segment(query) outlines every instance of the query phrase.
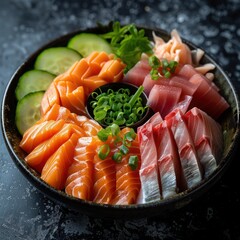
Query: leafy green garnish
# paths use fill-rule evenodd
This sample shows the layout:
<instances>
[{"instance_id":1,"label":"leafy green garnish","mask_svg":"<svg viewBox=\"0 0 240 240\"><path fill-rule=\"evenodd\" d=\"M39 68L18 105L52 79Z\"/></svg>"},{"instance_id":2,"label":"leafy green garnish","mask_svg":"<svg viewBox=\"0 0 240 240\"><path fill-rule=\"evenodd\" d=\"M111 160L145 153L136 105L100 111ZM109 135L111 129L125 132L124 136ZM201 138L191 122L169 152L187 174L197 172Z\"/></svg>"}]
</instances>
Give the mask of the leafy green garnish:
<instances>
[{"instance_id":1,"label":"leafy green garnish","mask_svg":"<svg viewBox=\"0 0 240 240\"><path fill-rule=\"evenodd\" d=\"M125 73L126 72L130 69L140 60L142 53L152 54L152 47L151 43L147 37L146 38L144 29L142 29L138 30L134 24L130 24L122 27L118 21L117 21L113 23L113 31L105 34L102 34L102 37L110 41L110 43L116 56L122 59L123 62L127 65L125 69Z\"/></svg>"}]
</instances>

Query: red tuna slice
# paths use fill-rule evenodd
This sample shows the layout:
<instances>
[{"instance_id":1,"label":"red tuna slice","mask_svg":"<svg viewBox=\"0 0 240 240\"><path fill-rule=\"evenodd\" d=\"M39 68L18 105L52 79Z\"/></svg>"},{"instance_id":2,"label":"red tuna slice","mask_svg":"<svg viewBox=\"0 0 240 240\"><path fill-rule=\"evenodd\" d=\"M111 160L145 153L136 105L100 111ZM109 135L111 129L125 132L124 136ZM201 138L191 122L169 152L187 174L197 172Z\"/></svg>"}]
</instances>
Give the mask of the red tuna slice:
<instances>
[{"instance_id":1,"label":"red tuna slice","mask_svg":"<svg viewBox=\"0 0 240 240\"><path fill-rule=\"evenodd\" d=\"M123 82L125 82L130 83L135 85L138 86L142 85L145 77L146 76L148 75L151 69L150 65L148 64L148 60L144 59L142 60L140 60L134 67L129 70L125 76L124 75Z\"/></svg>"},{"instance_id":2,"label":"red tuna slice","mask_svg":"<svg viewBox=\"0 0 240 240\"><path fill-rule=\"evenodd\" d=\"M189 80L191 78L196 74L200 74L208 84L212 86L212 87L216 89L215 90L219 91L219 88L209 79L205 77L204 76L204 75L197 71L192 65L188 64L187 64L183 66L179 72L178 75L185 78Z\"/></svg>"},{"instance_id":3,"label":"red tuna slice","mask_svg":"<svg viewBox=\"0 0 240 240\"><path fill-rule=\"evenodd\" d=\"M196 108L193 108L185 114L186 119L188 128L193 140L200 162L203 167L205 172L204 177L208 177L217 167L218 162L222 152L223 144L223 136L221 127L219 123L218 123L212 118L200 109Z\"/></svg>"},{"instance_id":4,"label":"red tuna slice","mask_svg":"<svg viewBox=\"0 0 240 240\"><path fill-rule=\"evenodd\" d=\"M190 79L194 74L198 73L193 66L189 64L185 64L180 70L178 74L178 75L187 79Z\"/></svg>"},{"instance_id":5,"label":"red tuna slice","mask_svg":"<svg viewBox=\"0 0 240 240\"><path fill-rule=\"evenodd\" d=\"M140 169L139 174L140 174L141 188L141 193L139 193L143 196L141 197L140 202L138 199L138 203L144 203L156 201L160 200L161 194L160 196L159 176L157 162L157 152L154 140L153 132L153 128L151 123L146 123L142 128L138 130L138 134L140 150L141 160L142 160Z\"/></svg>"},{"instance_id":6,"label":"red tuna slice","mask_svg":"<svg viewBox=\"0 0 240 240\"><path fill-rule=\"evenodd\" d=\"M154 85L167 85L168 87L169 83L169 79L162 78L162 77L157 80L154 80L152 79L150 74L148 74L144 79L142 86L144 87L144 91L146 94L148 96Z\"/></svg>"},{"instance_id":7,"label":"red tuna slice","mask_svg":"<svg viewBox=\"0 0 240 240\"><path fill-rule=\"evenodd\" d=\"M150 108L151 107L154 112L159 112L163 119L167 114L171 112L177 104L179 102L182 90L181 88L171 86L159 85L154 85L149 95L148 101L147 104Z\"/></svg>"},{"instance_id":8,"label":"red tuna slice","mask_svg":"<svg viewBox=\"0 0 240 240\"><path fill-rule=\"evenodd\" d=\"M170 126L174 136L178 150L180 161L183 171L183 176L187 184L187 187L190 188L196 186L202 179L202 167L200 164L195 148L192 138L189 132L183 116L181 112L179 111L175 111L170 117L170 115L166 118L168 125L169 126Z\"/></svg>"},{"instance_id":9,"label":"red tuna slice","mask_svg":"<svg viewBox=\"0 0 240 240\"><path fill-rule=\"evenodd\" d=\"M176 194L179 190L184 191L186 184L181 177L182 175L182 170L179 158L178 153L177 147L174 139L173 134L168 126L166 120L154 127L154 137L157 149L157 159L161 185L161 192L163 199L167 198Z\"/></svg>"},{"instance_id":10,"label":"red tuna slice","mask_svg":"<svg viewBox=\"0 0 240 240\"><path fill-rule=\"evenodd\" d=\"M193 95L197 88L197 85L192 83L192 82L189 81L185 78L179 76L175 76L170 79L170 85L176 87L178 87L182 89L182 96L189 95L189 96L193 96Z\"/></svg>"},{"instance_id":11,"label":"red tuna slice","mask_svg":"<svg viewBox=\"0 0 240 240\"><path fill-rule=\"evenodd\" d=\"M194 93L192 102L191 106L193 107L195 106L199 108L207 113L212 117L216 119L229 107L229 105L223 97L217 92L215 88L212 87L208 82L204 76L200 74L194 74L189 81L197 85L198 87L195 93Z\"/></svg>"}]
</instances>

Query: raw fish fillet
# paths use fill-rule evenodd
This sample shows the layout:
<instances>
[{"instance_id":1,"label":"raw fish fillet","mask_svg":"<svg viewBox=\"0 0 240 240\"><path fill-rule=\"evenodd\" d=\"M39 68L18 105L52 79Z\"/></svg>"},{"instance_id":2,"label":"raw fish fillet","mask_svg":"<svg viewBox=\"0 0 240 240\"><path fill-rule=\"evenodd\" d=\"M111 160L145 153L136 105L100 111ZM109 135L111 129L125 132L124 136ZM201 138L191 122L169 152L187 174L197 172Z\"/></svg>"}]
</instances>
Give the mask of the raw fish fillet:
<instances>
[{"instance_id":1,"label":"raw fish fillet","mask_svg":"<svg viewBox=\"0 0 240 240\"><path fill-rule=\"evenodd\" d=\"M93 169L94 171L93 159L95 152L96 144L93 142L100 141L95 137L83 137L79 139L74 152L74 158L72 163L68 170L68 176L66 180L65 187L65 192L68 194L81 199L88 200L92 200L93 180Z\"/></svg>"},{"instance_id":2,"label":"raw fish fillet","mask_svg":"<svg viewBox=\"0 0 240 240\"><path fill-rule=\"evenodd\" d=\"M208 177L217 167L222 151L223 145L223 138L222 134L221 125L203 111L197 108L192 108L186 115L186 119L188 128L193 140L199 159L204 170L204 177Z\"/></svg>"},{"instance_id":3,"label":"raw fish fillet","mask_svg":"<svg viewBox=\"0 0 240 240\"><path fill-rule=\"evenodd\" d=\"M182 91L182 89L177 87L161 85L154 85L149 95L149 96L147 104L149 106L153 109L154 112L160 112L160 115L164 118L167 114L171 112L177 104L179 102Z\"/></svg>"},{"instance_id":4,"label":"raw fish fillet","mask_svg":"<svg viewBox=\"0 0 240 240\"><path fill-rule=\"evenodd\" d=\"M160 200L161 197L160 192L159 176L157 162L157 151L154 140L153 131L153 127L151 123L147 123L142 127L138 129L138 134L140 150L141 158L140 178L141 184L141 191L142 199L139 200L138 203L144 203L156 201Z\"/></svg>"},{"instance_id":5,"label":"raw fish fillet","mask_svg":"<svg viewBox=\"0 0 240 240\"><path fill-rule=\"evenodd\" d=\"M158 166L160 177L162 198L164 199L172 196L176 194L180 190L182 191L185 187L186 183L182 181L181 177L182 175L182 170L179 158L178 153L177 147L171 131L167 125L167 121L163 121L163 122L154 127L154 137L156 145L157 151L157 156Z\"/></svg>"},{"instance_id":6,"label":"raw fish fillet","mask_svg":"<svg viewBox=\"0 0 240 240\"><path fill-rule=\"evenodd\" d=\"M196 186L202 179L202 167L200 164L195 148L192 138L189 132L183 116L181 112L180 111L176 111L169 115L168 115L166 119L169 126L170 126L174 136L177 146L180 159L180 161L183 171L183 175L187 184L187 187L190 188Z\"/></svg>"},{"instance_id":7,"label":"raw fish fillet","mask_svg":"<svg viewBox=\"0 0 240 240\"><path fill-rule=\"evenodd\" d=\"M77 143L79 137L78 134L74 133L65 143L60 146L57 150L47 161L43 168L41 175L41 179L43 180L51 186L59 190L60 190L64 189L67 176L68 169L73 161L73 159L74 149Z\"/></svg>"},{"instance_id":8,"label":"raw fish fillet","mask_svg":"<svg viewBox=\"0 0 240 240\"><path fill-rule=\"evenodd\" d=\"M124 205L136 203L138 195L140 190L141 184L139 176L139 168L141 164L141 158L140 154L139 143L137 137L136 138L132 143L129 149L130 154L123 156L122 162L116 164L116 189L115 196L112 202L110 203L115 204ZM139 156L138 157L138 167L136 170L132 170L128 165L128 160L131 155ZM127 133L129 130L129 128L124 128L121 133Z\"/></svg>"}]
</instances>

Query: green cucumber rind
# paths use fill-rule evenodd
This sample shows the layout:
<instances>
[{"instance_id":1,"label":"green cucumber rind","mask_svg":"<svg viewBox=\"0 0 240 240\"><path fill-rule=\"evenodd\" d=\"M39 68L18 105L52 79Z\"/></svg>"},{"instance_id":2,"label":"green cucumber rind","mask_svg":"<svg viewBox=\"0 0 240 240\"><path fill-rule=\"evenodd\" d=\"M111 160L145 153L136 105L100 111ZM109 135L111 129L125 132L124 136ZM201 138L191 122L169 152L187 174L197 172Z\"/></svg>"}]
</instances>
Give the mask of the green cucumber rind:
<instances>
[{"instance_id":1,"label":"green cucumber rind","mask_svg":"<svg viewBox=\"0 0 240 240\"><path fill-rule=\"evenodd\" d=\"M41 103L41 101L44 95L44 91L39 91L35 92L32 92L26 95L20 100L18 102L16 108L15 119L15 123L18 130L21 135L23 135L26 130L32 126L40 119L41 115L40 109Z\"/></svg>"},{"instance_id":2,"label":"green cucumber rind","mask_svg":"<svg viewBox=\"0 0 240 240\"><path fill-rule=\"evenodd\" d=\"M80 53L73 49L66 47L52 47L44 50L38 55L34 64L34 68L37 69L46 71L51 73L55 75L58 75L66 71L73 64L77 61L78 61L83 57Z\"/></svg>"},{"instance_id":3,"label":"green cucumber rind","mask_svg":"<svg viewBox=\"0 0 240 240\"><path fill-rule=\"evenodd\" d=\"M53 79L57 76L53 74L46 71L42 70L33 69L26 72L20 77L16 88L15 90L15 94L16 98L18 101L24 97L26 95L32 92L41 91L46 91L48 87L53 80Z\"/></svg>"},{"instance_id":4,"label":"green cucumber rind","mask_svg":"<svg viewBox=\"0 0 240 240\"><path fill-rule=\"evenodd\" d=\"M96 51L103 51L109 54L113 52L110 43L108 42L100 36L96 34L92 33L79 33L71 38L68 43L67 46L67 47L75 50L79 52L83 57L87 57L91 52Z\"/></svg>"}]
</instances>

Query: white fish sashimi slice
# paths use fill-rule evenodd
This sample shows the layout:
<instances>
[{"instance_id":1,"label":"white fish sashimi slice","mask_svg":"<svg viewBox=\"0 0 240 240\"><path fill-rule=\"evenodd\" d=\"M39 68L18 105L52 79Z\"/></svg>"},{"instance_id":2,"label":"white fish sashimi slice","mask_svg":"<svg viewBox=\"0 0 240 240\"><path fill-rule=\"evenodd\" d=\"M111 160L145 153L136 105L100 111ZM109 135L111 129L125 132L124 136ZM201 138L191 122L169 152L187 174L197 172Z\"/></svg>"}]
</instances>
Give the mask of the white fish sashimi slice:
<instances>
[{"instance_id":1,"label":"white fish sashimi slice","mask_svg":"<svg viewBox=\"0 0 240 240\"><path fill-rule=\"evenodd\" d=\"M204 169L204 178L208 177L217 167L217 162L215 157L213 154L212 150L208 141L206 138L203 138L203 139L199 145L196 148L197 153L201 163Z\"/></svg>"},{"instance_id":2,"label":"white fish sashimi slice","mask_svg":"<svg viewBox=\"0 0 240 240\"><path fill-rule=\"evenodd\" d=\"M142 203L147 203L151 202L158 201L161 199L159 184L158 169L157 164L152 164L145 168L140 170L141 191L142 193Z\"/></svg>"},{"instance_id":3,"label":"white fish sashimi slice","mask_svg":"<svg viewBox=\"0 0 240 240\"><path fill-rule=\"evenodd\" d=\"M175 141L172 133L168 126L166 121L164 121L160 124L154 127L154 135L157 151L158 166L159 170L161 189L162 199L167 198L174 195L178 192L179 185L182 185L180 177L181 175L181 168L177 150Z\"/></svg>"},{"instance_id":4,"label":"white fish sashimi slice","mask_svg":"<svg viewBox=\"0 0 240 240\"><path fill-rule=\"evenodd\" d=\"M189 133L187 126L180 111L175 111L171 117L167 118L168 123L171 127L177 146L179 155L184 177L186 181L188 189L189 188L193 187L196 185L202 180L202 167L200 164L195 148L192 138Z\"/></svg>"},{"instance_id":5,"label":"white fish sashimi slice","mask_svg":"<svg viewBox=\"0 0 240 240\"><path fill-rule=\"evenodd\" d=\"M186 145L185 143L184 145L179 151L180 160L184 175L185 178L187 183L188 188L190 188L196 186L202 179L202 173L200 170L200 164L199 166L197 155L194 147L191 142L190 144L189 141Z\"/></svg>"},{"instance_id":6,"label":"white fish sashimi slice","mask_svg":"<svg viewBox=\"0 0 240 240\"><path fill-rule=\"evenodd\" d=\"M153 127L151 123L147 123L140 128L138 130L139 144L140 148L141 160L140 176L142 196L142 203L160 200L160 196L159 177L157 165L157 152L153 134Z\"/></svg>"},{"instance_id":7,"label":"white fish sashimi slice","mask_svg":"<svg viewBox=\"0 0 240 240\"><path fill-rule=\"evenodd\" d=\"M186 113L187 124L188 128L193 140L200 161L203 167L205 172L204 177L209 176L216 168L220 157L222 152L223 140L221 125L203 111L195 107Z\"/></svg>"}]
</instances>

